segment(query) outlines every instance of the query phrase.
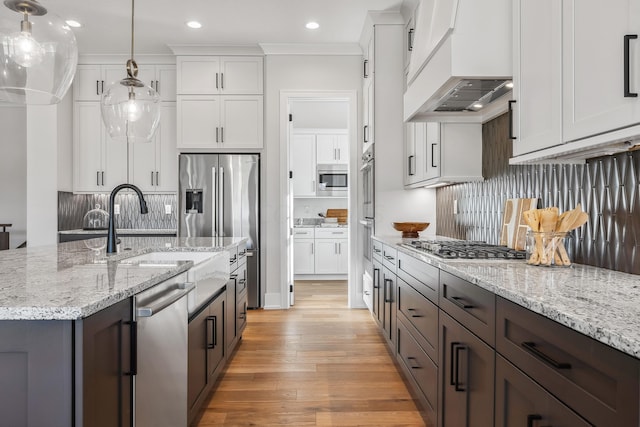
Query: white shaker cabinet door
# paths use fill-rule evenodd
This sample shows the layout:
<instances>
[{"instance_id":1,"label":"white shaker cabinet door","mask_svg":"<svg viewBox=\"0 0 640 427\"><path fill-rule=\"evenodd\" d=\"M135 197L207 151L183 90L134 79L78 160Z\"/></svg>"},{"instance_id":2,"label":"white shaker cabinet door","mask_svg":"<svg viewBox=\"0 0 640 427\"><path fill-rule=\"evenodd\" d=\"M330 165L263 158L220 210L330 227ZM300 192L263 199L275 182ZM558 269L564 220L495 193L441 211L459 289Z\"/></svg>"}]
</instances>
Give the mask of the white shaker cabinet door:
<instances>
[{"instance_id":1,"label":"white shaker cabinet door","mask_svg":"<svg viewBox=\"0 0 640 427\"><path fill-rule=\"evenodd\" d=\"M341 239L337 241L338 253L336 259L336 269L335 274L348 274L348 239Z\"/></svg>"},{"instance_id":2,"label":"white shaker cabinet door","mask_svg":"<svg viewBox=\"0 0 640 427\"><path fill-rule=\"evenodd\" d=\"M161 192L177 192L178 178L178 161L176 145L176 103L163 103L161 106L161 121L156 138L156 172L157 172L154 191Z\"/></svg>"},{"instance_id":3,"label":"white shaker cabinet door","mask_svg":"<svg viewBox=\"0 0 640 427\"><path fill-rule=\"evenodd\" d=\"M290 151L290 166L293 173L293 193L294 197L316 197L316 146L315 135L311 134L292 135Z\"/></svg>"},{"instance_id":4,"label":"white shaker cabinet door","mask_svg":"<svg viewBox=\"0 0 640 427\"><path fill-rule=\"evenodd\" d=\"M263 61L262 57L252 57L234 56L232 57L223 57L220 63L220 74L221 72L220 91L221 94L240 94L257 95L263 93Z\"/></svg>"},{"instance_id":5,"label":"white shaker cabinet door","mask_svg":"<svg viewBox=\"0 0 640 427\"><path fill-rule=\"evenodd\" d=\"M219 139L224 148L262 148L263 144L263 96L236 95L231 96L221 96L221 103L220 120L221 126Z\"/></svg>"},{"instance_id":6,"label":"white shaker cabinet door","mask_svg":"<svg viewBox=\"0 0 640 427\"><path fill-rule=\"evenodd\" d=\"M338 252L338 246L339 244L337 240L329 239L315 239L315 274L337 274Z\"/></svg>"},{"instance_id":7,"label":"white shaker cabinet door","mask_svg":"<svg viewBox=\"0 0 640 427\"><path fill-rule=\"evenodd\" d=\"M96 102L74 102L74 191L82 192L93 191L105 191L103 184L103 172L102 161L103 157L102 132L102 121L100 113L100 105Z\"/></svg>"},{"instance_id":8,"label":"white shaker cabinet door","mask_svg":"<svg viewBox=\"0 0 640 427\"><path fill-rule=\"evenodd\" d=\"M518 0L514 5L514 94L515 100L513 122L514 135L513 146L513 155L517 156L564 143L562 137L562 3L555 0Z\"/></svg>"},{"instance_id":9,"label":"white shaker cabinet door","mask_svg":"<svg viewBox=\"0 0 640 427\"><path fill-rule=\"evenodd\" d=\"M128 160L127 153L128 147L127 142L117 141L109 137L109 136L106 130L103 130L104 140L104 190L110 191L118 185L128 182Z\"/></svg>"},{"instance_id":10,"label":"white shaker cabinet door","mask_svg":"<svg viewBox=\"0 0 640 427\"><path fill-rule=\"evenodd\" d=\"M179 95L177 103L177 139L178 147L183 148L217 148L220 138L219 134L220 130L220 97L215 95Z\"/></svg>"},{"instance_id":11,"label":"white shaker cabinet door","mask_svg":"<svg viewBox=\"0 0 640 427\"><path fill-rule=\"evenodd\" d=\"M640 5L637 0L618 0L612 1L590 0L565 0L563 4L563 139L567 142L640 123L640 98L631 94L640 94L640 38L624 40L626 35L640 36ZM629 63L625 64L625 43L629 48ZM628 86L625 94L625 71L628 72Z\"/></svg>"},{"instance_id":12,"label":"white shaker cabinet door","mask_svg":"<svg viewBox=\"0 0 640 427\"><path fill-rule=\"evenodd\" d=\"M314 239L294 239L294 274L314 274Z\"/></svg>"}]
</instances>

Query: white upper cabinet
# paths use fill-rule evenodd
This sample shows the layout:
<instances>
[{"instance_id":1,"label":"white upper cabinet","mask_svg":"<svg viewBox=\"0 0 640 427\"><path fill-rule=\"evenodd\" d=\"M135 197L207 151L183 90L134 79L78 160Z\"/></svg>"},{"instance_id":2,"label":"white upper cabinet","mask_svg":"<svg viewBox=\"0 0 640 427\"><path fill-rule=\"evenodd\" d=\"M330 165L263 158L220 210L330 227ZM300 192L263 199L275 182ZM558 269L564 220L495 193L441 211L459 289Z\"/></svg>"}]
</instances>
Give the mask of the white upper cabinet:
<instances>
[{"instance_id":1,"label":"white upper cabinet","mask_svg":"<svg viewBox=\"0 0 640 427\"><path fill-rule=\"evenodd\" d=\"M222 96L218 95L179 95L177 109L178 121L177 125L178 133L178 148L262 148L263 142L263 96L241 95Z\"/></svg>"},{"instance_id":2,"label":"white upper cabinet","mask_svg":"<svg viewBox=\"0 0 640 427\"><path fill-rule=\"evenodd\" d=\"M348 136L345 134L329 134L318 133L316 139L316 162L319 164L348 164L349 160L349 149Z\"/></svg>"},{"instance_id":3,"label":"white upper cabinet","mask_svg":"<svg viewBox=\"0 0 640 427\"><path fill-rule=\"evenodd\" d=\"M481 181L484 179L482 175L482 125L477 123L444 123L432 122L422 123L416 122L414 127L415 155L416 172L414 176L405 176L405 188L426 187L436 187L461 182ZM409 159L407 156L407 165L408 170Z\"/></svg>"},{"instance_id":4,"label":"white upper cabinet","mask_svg":"<svg viewBox=\"0 0 640 427\"><path fill-rule=\"evenodd\" d=\"M77 66L77 70L74 78L73 87L73 97L75 101L100 101L104 91L113 82L121 80L126 77L126 69L124 65L102 65L90 64L88 65L82 64Z\"/></svg>"},{"instance_id":5,"label":"white upper cabinet","mask_svg":"<svg viewBox=\"0 0 640 427\"><path fill-rule=\"evenodd\" d=\"M515 28L515 87L516 99L514 121L514 157L509 162L513 164L543 162L572 162L628 150L640 136L640 100L636 94L640 92L640 44L638 40L640 24L640 4L633 0L614 0L606 2L595 0L572 0L554 1L518 0L514 16Z\"/></svg>"},{"instance_id":6,"label":"white upper cabinet","mask_svg":"<svg viewBox=\"0 0 640 427\"><path fill-rule=\"evenodd\" d=\"M514 3L514 94L512 139L514 156L562 144L562 2L555 0L519 0Z\"/></svg>"},{"instance_id":7,"label":"white upper cabinet","mask_svg":"<svg viewBox=\"0 0 640 427\"><path fill-rule=\"evenodd\" d=\"M156 65L139 64L138 77L142 82L157 91L162 101L176 101L176 66L172 64Z\"/></svg>"},{"instance_id":8,"label":"white upper cabinet","mask_svg":"<svg viewBox=\"0 0 640 427\"><path fill-rule=\"evenodd\" d=\"M425 171L425 149L426 143L425 139L426 123L420 122L407 122L405 125L405 140L404 185L407 186L414 184L423 180Z\"/></svg>"},{"instance_id":9,"label":"white upper cabinet","mask_svg":"<svg viewBox=\"0 0 640 427\"><path fill-rule=\"evenodd\" d=\"M263 57L254 56L178 56L177 61L178 72L177 89L178 94L224 94L257 95L263 93Z\"/></svg>"},{"instance_id":10,"label":"white upper cabinet","mask_svg":"<svg viewBox=\"0 0 640 427\"><path fill-rule=\"evenodd\" d=\"M564 29L562 46L564 51L563 76L563 93L564 97L563 126L564 139L568 142L640 123L640 101L637 96L640 91L640 39L637 38L640 31L640 5L637 0L617 0L613 1L585 0L563 0ZM636 38L624 39L628 34ZM628 84L624 83L627 75ZM624 53L628 46L628 54Z\"/></svg>"}]
</instances>

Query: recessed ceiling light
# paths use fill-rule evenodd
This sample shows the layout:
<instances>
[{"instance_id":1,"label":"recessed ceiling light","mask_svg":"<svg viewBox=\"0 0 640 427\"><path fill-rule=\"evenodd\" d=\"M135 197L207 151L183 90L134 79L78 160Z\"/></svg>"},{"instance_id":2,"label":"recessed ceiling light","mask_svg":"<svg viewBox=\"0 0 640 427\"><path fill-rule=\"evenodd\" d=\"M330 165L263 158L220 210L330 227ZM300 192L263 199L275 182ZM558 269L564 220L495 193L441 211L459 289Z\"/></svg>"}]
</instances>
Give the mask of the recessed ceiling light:
<instances>
[{"instance_id":1,"label":"recessed ceiling light","mask_svg":"<svg viewBox=\"0 0 640 427\"><path fill-rule=\"evenodd\" d=\"M67 25L74 28L78 28L82 26L78 21L72 20L69 20L65 21Z\"/></svg>"},{"instance_id":2,"label":"recessed ceiling light","mask_svg":"<svg viewBox=\"0 0 640 427\"><path fill-rule=\"evenodd\" d=\"M316 22L313 21L306 23L305 27L308 29L314 30L319 28L319 24Z\"/></svg>"},{"instance_id":3,"label":"recessed ceiling light","mask_svg":"<svg viewBox=\"0 0 640 427\"><path fill-rule=\"evenodd\" d=\"M189 27L194 29L198 29L202 27L202 25L200 22L196 21L189 21L185 24Z\"/></svg>"}]
</instances>

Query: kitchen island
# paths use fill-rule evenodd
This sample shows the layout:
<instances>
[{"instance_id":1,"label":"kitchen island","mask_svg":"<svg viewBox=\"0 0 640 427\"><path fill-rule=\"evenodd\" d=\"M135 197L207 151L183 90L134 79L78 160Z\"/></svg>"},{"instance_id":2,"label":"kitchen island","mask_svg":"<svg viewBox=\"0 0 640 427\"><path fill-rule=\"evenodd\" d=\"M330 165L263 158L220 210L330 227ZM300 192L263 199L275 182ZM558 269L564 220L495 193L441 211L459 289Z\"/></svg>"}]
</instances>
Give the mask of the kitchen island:
<instances>
[{"instance_id":1,"label":"kitchen island","mask_svg":"<svg viewBox=\"0 0 640 427\"><path fill-rule=\"evenodd\" d=\"M373 258L374 273L372 314L433 424L441 426L458 425L457 420L470 426L521 425L539 420L540 425L639 426L640 347L640 280L638 276L579 264L555 268L528 265L524 260L478 259L445 259L411 247L398 237L374 237Z\"/></svg>"},{"instance_id":2,"label":"kitchen island","mask_svg":"<svg viewBox=\"0 0 640 427\"><path fill-rule=\"evenodd\" d=\"M3 251L0 255L0 376L3 380L0 390L0 426L74 426L132 425L132 379L141 368L136 366L136 337L133 296L169 280L185 282L193 261L180 261L180 256L169 262L127 261L139 255L160 252L225 252L230 259L224 262L228 279L228 261L236 262L238 255L236 248L244 244L246 238L122 237L118 254L106 255L103 249L94 249L98 239L65 243L52 246ZM226 301L224 279L218 289L215 301Z\"/></svg>"}]
</instances>

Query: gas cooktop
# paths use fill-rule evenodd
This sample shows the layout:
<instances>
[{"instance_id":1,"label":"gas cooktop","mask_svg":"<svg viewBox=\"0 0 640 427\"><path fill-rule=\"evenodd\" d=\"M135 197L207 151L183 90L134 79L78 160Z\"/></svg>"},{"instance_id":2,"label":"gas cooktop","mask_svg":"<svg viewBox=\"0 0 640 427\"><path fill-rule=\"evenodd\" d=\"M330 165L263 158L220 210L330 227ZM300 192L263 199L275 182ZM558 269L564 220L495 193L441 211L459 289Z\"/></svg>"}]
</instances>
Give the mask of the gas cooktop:
<instances>
[{"instance_id":1,"label":"gas cooktop","mask_svg":"<svg viewBox=\"0 0 640 427\"><path fill-rule=\"evenodd\" d=\"M448 241L424 240L413 240L401 245L419 250L442 258L451 259L485 259L489 260L504 259L526 259L526 252L509 248L505 246L492 245L485 242L477 241L454 240Z\"/></svg>"}]
</instances>

